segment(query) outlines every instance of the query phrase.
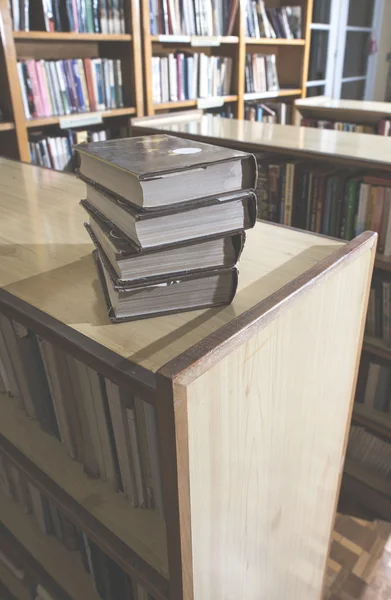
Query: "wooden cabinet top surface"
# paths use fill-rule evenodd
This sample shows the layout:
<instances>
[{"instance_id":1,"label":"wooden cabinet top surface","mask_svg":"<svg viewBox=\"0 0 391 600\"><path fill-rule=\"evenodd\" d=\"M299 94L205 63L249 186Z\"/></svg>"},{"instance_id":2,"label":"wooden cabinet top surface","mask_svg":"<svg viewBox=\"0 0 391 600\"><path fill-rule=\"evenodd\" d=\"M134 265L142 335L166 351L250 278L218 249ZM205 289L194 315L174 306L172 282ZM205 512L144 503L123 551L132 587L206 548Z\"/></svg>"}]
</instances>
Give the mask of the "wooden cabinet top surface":
<instances>
[{"instance_id":1,"label":"wooden cabinet top surface","mask_svg":"<svg viewBox=\"0 0 391 600\"><path fill-rule=\"evenodd\" d=\"M376 126L380 120L384 118L389 119L391 116L391 103L386 102L368 101L341 99L333 99L323 96L295 100L295 106L303 117L325 120L339 121ZM387 142L387 136L383 139Z\"/></svg>"},{"instance_id":2,"label":"wooden cabinet top surface","mask_svg":"<svg viewBox=\"0 0 391 600\"><path fill-rule=\"evenodd\" d=\"M298 157L319 158L335 162L351 163L353 167L359 164L372 168L391 169L391 147L390 140L386 137L361 133L355 133L295 126L261 123L250 121L213 117L205 115L176 123L169 119L148 118L132 119L133 135L142 135L145 131L152 132L163 131L184 137L200 139L207 142L249 149L256 152L266 151L297 155Z\"/></svg>"},{"instance_id":3,"label":"wooden cabinet top surface","mask_svg":"<svg viewBox=\"0 0 391 600\"><path fill-rule=\"evenodd\" d=\"M278 226L259 222L249 233L239 267L239 288L233 303L226 307L195 311L116 325L110 323L91 253L93 248L83 224L86 215L78 203L84 192L84 185L73 176L1 159L0 164L0 286L9 293L121 356L153 372L221 327L244 313L327 257L345 243Z\"/></svg>"}]
</instances>

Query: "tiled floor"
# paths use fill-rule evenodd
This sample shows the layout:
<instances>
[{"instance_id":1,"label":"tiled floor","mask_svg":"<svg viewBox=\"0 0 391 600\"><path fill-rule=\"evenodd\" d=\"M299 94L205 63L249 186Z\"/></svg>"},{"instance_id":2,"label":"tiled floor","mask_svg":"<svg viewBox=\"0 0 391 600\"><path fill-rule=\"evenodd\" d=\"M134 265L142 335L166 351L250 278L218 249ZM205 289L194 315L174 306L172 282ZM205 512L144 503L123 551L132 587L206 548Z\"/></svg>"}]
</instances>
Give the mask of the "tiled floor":
<instances>
[{"instance_id":1,"label":"tiled floor","mask_svg":"<svg viewBox=\"0 0 391 600\"><path fill-rule=\"evenodd\" d=\"M327 572L325 600L391 600L391 524L377 520L370 520L359 518L349 515L338 514L335 525Z\"/></svg>"}]
</instances>

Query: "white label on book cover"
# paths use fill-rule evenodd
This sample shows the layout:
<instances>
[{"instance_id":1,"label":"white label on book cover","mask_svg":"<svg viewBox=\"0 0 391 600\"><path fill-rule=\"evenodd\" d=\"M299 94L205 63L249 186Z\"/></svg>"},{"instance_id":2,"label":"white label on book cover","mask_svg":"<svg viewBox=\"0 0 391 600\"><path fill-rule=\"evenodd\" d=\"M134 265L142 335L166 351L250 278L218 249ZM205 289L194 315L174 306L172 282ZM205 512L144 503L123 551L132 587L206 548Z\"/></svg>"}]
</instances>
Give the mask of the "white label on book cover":
<instances>
[{"instance_id":1,"label":"white label on book cover","mask_svg":"<svg viewBox=\"0 0 391 600\"><path fill-rule=\"evenodd\" d=\"M277 96L278 96L278 92L274 91L270 91L266 92L262 92L246 93L244 95L244 100L260 99L267 98L273 98Z\"/></svg>"},{"instance_id":2,"label":"white label on book cover","mask_svg":"<svg viewBox=\"0 0 391 600\"><path fill-rule=\"evenodd\" d=\"M102 114L98 112L94 112L92 113L88 113L63 117L59 118L59 125L61 129L66 129L76 127L81 127L98 124L103 124Z\"/></svg>"},{"instance_id":3,"label":"white label on book cover","mask_svg":"<svg viewBox=\"0 0 391 600\"><path fill-rule=\"evenodd\" d=\"M221 42L221 38L219 37L197 36L192 36L191 39L191 46L196 47L201 47L220 46Z\"/></svg>"},{"instance_id":4,"label":"white label on book cover","mask_svg":"<svg viewBox=\"0 0 391 600\"><path fill-rule=\"evenodd\" d=\"M211 97L209 98L201 98L197 100L197 108L200 109L205 109L217 107L220 107L224 105L224 98L222 97Z\"/></svg>"},{"instance_id":5,"label":"white label on book cover","mask_svg":"<svg viewBox=\"0 0 391 600\"><path fill-rule=\"evenodd\" d=\"M189 35L170 35L164 34L166 35L158 35L158 40L159 42L172 43L188 43L192 40L191 39Z\"/></svg>"}]
</instances>

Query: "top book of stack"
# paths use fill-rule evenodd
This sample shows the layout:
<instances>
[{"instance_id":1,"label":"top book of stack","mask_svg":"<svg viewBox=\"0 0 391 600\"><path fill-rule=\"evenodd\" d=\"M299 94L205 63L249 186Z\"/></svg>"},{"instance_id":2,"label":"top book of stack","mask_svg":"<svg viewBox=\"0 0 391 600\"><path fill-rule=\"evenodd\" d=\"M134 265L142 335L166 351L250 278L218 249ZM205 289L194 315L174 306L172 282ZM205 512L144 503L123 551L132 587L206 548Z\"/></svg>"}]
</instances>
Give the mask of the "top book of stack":
<instances>
[{"instance_id":1,"label":"top book of stack","mask_svg":"<svg viewBox=\"0 0 391 600\"><path fill-rule=\"evenodd\" d=\"M94 143L76 146L81 158L79 174L87 183L113 195L141 210L155 210L230 193L254 189L257 170L255 158L250 154L194 141L190 142L176 137L164 135L115 140L101 143Z\"/></svg>"}]
</instances>

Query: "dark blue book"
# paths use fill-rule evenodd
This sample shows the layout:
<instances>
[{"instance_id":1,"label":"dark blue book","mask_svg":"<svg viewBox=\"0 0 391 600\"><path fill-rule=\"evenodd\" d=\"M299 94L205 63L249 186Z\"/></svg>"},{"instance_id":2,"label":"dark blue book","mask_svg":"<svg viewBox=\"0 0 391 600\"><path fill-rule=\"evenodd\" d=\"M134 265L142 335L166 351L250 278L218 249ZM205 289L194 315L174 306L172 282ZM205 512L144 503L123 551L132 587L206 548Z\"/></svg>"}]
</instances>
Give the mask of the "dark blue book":
<instances>
[{"instance_id":1,"label":"dark blue book","mask_svg":"<svg viewBox=\"0 0 391 600\"><path fill-rule=\"evenodd\" d=\"M76 89L78 108L80 111L85 112L86 110L86 106L81 83L79 71L79 67L77 59L73 59L72 61L73 73Z\"/></svg>"}]
</instances>

